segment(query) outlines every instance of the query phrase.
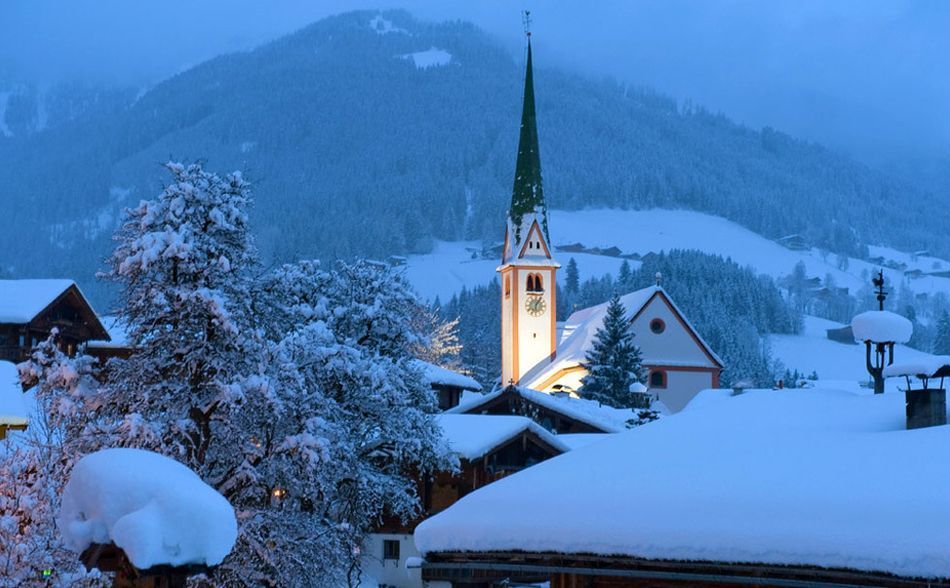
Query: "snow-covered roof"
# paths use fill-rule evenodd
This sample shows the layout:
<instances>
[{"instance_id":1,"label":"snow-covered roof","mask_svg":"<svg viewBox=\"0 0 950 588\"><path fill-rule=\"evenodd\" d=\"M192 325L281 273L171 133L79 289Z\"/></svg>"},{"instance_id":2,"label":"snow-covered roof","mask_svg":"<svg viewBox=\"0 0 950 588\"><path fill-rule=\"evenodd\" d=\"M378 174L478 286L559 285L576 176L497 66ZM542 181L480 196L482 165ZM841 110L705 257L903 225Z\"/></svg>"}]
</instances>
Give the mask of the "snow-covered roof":
<instances>
[{"instance_id":1,"label":"snow-covered roof","mask_svg":"<svg viewBox=\"0 0 950 588\"><path fill-rule=\"evenodd\" d=\"M23 392L19 384L19 378L16 367L13 363L6 361L0 361L0 426L23 426L28 424L30 415L28 395Z\"/></svg>"},{"instance_id":2,"label":"snow-covered roof","mask_svg":"<svg viewBox=\"0 0 950 588\"><path fill-rule=\"evenodd\" d=\"M612 433L626 430L626 422L637 418L636 411L629 409L620 409L608 406L595 401L563 395L554 395L523 387L515 387L515 392L524 398L548 409L606 432ZM490 393L465 395L459 404L445 412L458 414L478 412L479 408L502 395L509 388L498 388Z\"/></svg>"},{"instance_id":3,"label":"snow-covered roof","mask_svg":"<svg viewBox=\"0 0 950 588\"><path fill-rule=\"evenodd\" d=\"M87 342L87 348L101 348L105 349L120 348L124 348L129 346L127 327L123 321L118 317L114 316L105 316L100 319L107 331L109 336L109 340L96 340Z\"/></svg>"},{"instance_id":4,"label":"snow-covered roof","mask_svg":"<svg viewBox=\"0 0 950 588\"><path fill-rule=\"evenodd\" d=\"M135 568L145 569L158 565L180 566L188 564L217 565L227 556L236 541L237 527L234 509L226 499L181 463L156 453L136 449L114 448L88 454L78 461L63 492L59 524L65 544L72 550L80 553L93 543L113 543L123 550Z\"/></svg>"},{"instance_id":5,"label":"snow-covered roof","mask_svg":"<svg viewBox=\"0 0 950 588\"><path fill-rule=\"evenodd\" d=\"M950 464L939 449L950 444L950 426L905 431L904 395L819 389L749 391L733 398L727 390L703 391L683 412L588 445L489 485L421 524L415 532L415 544L424 553L454 551L519 551L616 555L656 559L837 567L924 577L950 577L950 564L945 513L950 512ZM538 488L557 488L557 492L538 492Z\"/></svg>"},{"instance_id":6,"label":"snow-covered roof","mask_svg":"<svg viewBox=\"0 0 950 588\"><path fill-rule=\"evenodd\" d=\"M466 390L475 391L479 391L483 388L477 381L470 377L440 366L420 360L415 360L415 362L422 370L426 381L431 385L440 385L457 387Z\"/></svg>"},{"instance_id":7,"label":"snow-covered roof","mask_svg":"<svg viewBox=\"0 0 950 588\"><path fill-rule=\"evenodd\" d=\"M917 377L917 376L929 378L945 374L949 371L950 365L950 356L926 356L905 361L897 362L884 368L883 374L885 377L906 376Z\"/></svg>"},{"instance_id":8,"label":"snow-covered roof","mask_svg":"<svg viewBox=\"0 0 950 588\"><path fill-rule=\"evenodd\" d=\"M507 415L442 414L435 417L451 450L460 457L470 461L480 458L525 431L530 431L539 437L547 444L563 452L569 451L569 447L552 434L526 417Z\"/></svg>"},{"instance_id":9,"label":"snow-covered roof","mask_svg":"<svg viewBox=\"0 0 950 588\"><path fill-rule=\"evenodd\" d=\"M852 320L851 325L855 340L860 341L907 343L913 334L913 325L907 318L889 311L866 311L855 316Z\"/></svg>"},{"instance_id":10,"label":"snow-covered roof","mask_svg":"<svg viewBox=\"0 0 950 588\"><path fill-rule=\"evenodd\" d=\"M610 438L611 434L599 433L574 433L570 434L558 434L556 438L573 450Z\"/></svg>"},{"instance_id":11,"label":"snow-covered roof","mask_svg":"<svg viewBox=\"0 0 950 588\"><path fill-rule=\"evenodd\" d=\"M0 324L19 324L28 323L64 292L75 284L72 280L64 279L23 279L21 280L0 280Z\"/></svg>"},{"instance_id":12,"label":"snow-covered roof","mask_svg":"<svg viewBox=\"0 0 950 588\"><path fill-rule=\"evenodd\" d=\"M555 359L551 362L542 362L530 369L522 376L521 381L529 385L539 385L551 375L582 364L585 360L587 352L593 344L597 331L602 327L609 302L574 311L564 324L563 333L569 333L558 346ZM625 317L632 321L657 294L662 295L669 303L709 356L721 366L723 362L702 338L661 286L650 286L621 296L620 301L625 310ZM708 365L664 359L643 357L646 362L658 365L674 365L688 367L700 367Z\"/></svg>"}]
</instances>

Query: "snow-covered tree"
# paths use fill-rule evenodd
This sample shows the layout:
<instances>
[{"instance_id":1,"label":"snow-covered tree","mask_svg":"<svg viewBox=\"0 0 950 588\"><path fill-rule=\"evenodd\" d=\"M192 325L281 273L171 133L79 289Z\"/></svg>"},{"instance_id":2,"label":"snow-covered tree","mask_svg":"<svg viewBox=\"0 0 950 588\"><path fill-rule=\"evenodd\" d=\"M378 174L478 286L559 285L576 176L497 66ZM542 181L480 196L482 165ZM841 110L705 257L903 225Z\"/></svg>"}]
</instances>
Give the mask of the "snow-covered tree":
<instances>
[{"instance_id":1,"label":"snow-covered tree","mask_svg":"<svg viewBox=\"0 0 950 588\"><path fill-rule=\"evenodd\" d=\"M596 332L592 346L586 356L584 365L588 373L582 380L581 396L618 408L644 408L642 395L635 394L630 391L632 385L643 380L643 369L640 349L633 341L634 335L630 329L630 323L626 316L626 310L616 294L609 302L603 324Z\"/></svg>"},{"instance_id":2,"label":"snow-covered tree","mask_svg":"<svg viewBox=\"0 0 950 588\"><path fill-rule=\"evenodd\" d=\"M37 405L26 432L8 440L0 447L0 586L54 585L59 586L92 586L101 584L96 573L86 573L77 556L64 548L56 524L62 491L74 464L89 441L84 426L94 408L95 391L98 386L94 372L94 360L86 356L69 358L58 347L58 331L54 328L49 338L36 346L29 359L17 366L22 385L30 389Z\"/></svg>"},{"instance_id":3,"label":"snow-covered tree","mask_svg":"<svg viewBox=\"0 0 950 588\"><path fill-rule=\"evenodd\" d=\"M418 303L404 278L366 263L341 264L332 272L323 271L315 261L282 266L261 281L254 298L271 350L274 387L278 403L277 416L260 446L263 461L284 447L309 456L291 468L276 461L273 471L280 489L289 488L280 498L291 512L312 512L323 530L317 537L334 537L329 554L313 552L304 557L296 545L298 563L274 569L273 573L291 580L313 568L312 557L324 562L330 554L333 574L345 574L351 586L359 580L359 550L367 533L386 515L410 518L420 511L411 472L423 474L455 467L432 416L437 410L435 398L409 352L426 337L413 328ZM270 433L282 429L295 435Z\"/></svg>"}]
</instances>

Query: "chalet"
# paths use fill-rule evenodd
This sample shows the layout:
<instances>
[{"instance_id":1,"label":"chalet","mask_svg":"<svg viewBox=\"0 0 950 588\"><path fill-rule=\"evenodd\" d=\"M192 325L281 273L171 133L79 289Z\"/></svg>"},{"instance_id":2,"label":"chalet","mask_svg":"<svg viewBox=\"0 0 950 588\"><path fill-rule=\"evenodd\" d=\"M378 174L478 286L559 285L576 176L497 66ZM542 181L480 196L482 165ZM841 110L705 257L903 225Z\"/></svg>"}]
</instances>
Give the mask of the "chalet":
<instances>
[{"instance_id":1,"label":"chalet","mask_svg":"<svg viewBox=\"0 0 950 588\"><path fill-rule=\"evenodd\" d=\"M776 240L778 244L792 250L800 251L809 249L808 243L804 236L797 234L791 234Z\"/></svg>"},{"instance_id":2,"label":"chalet","mask_svg":"<svg viewBox=\"0 0 950 588\"><path fill-rule=\"evenodd\" d=\"M444 411L458 405L463 392L479 392L482 388L478 382L470 377L448 369L420 360L416 360L417 365L423 373L423 377L437 395L439 409Z\"/></svg>"},{"instance_id":3,"label":"chalet","mask_svg":"<svg viewBox=\"0 0 950 588\"><path fill-rule=\"evenodd\" d=\"M846 325L840 327L830 328L826 330L827 339L834 341L847 344L854 344L856 343L851 325Z\"/></svg>"},{"instance_id":4,"label":"chalet","mask_svg":"<svg viewBox=\"0 0 950 588\"><path fill-rule=\"evenodd\" d=\"M616 433L626 430L629 423L637 418L636 411L628 409L618 409L566 394L549 394L528 388L511 385L484 395L472 395L465 398L461 404L447 411L454 414L485 415L514 415L527 416L547 430L555 432L559 435Z\"/></svg>"},{"instance_id":5,"label":"chalet","mask_svg":"<svg viewBox=\"0 0 950 588\"><path fill-rule=\"evenodd\" d=\"M73 355L81 344L94 339L109 340L109 335L89 303L73 281L58 279L30 279L26 280L0 280L0 359L15 362L26 360L32 348L39 342L47 338L55 327L59 330L61 349L69 355Z\"/></svg>"},{"instance_id":6,"label":"chalet","mask_svg":"<svg viewBox=\"0 0 950 588\"><path fill-rule=\"evenodd\" d=\"M107 330L108 339L88 341L85 345L85 353L98 359L101 364L114 357L124 359L128 358L133 351L124 322L116 316L105 316L100 319Z\"/></svg>"},{"instance_id":7,"label":"chalet","mask_svg":"<svg viewBox=\"0 0 950 588\"><path fill-rule=\"evenodd\" d=\"M946 521L935 513L950 513L950 470L942 466L938 448L950 442L950 428L945 426L907 432L901 418L905 410L905 396L819 388L804 390L750 390L736 396L727 390L703 391L686 412L613 436L471 495L418 525L414 541L422 556L420 575L430 586L477 587L550 583L551 588L601 588L661 586L841 586L925 587L950 586L950 555L946 549Z\"/></svg>"},{"instance_id":8,"label":"chalet","mask_svg":"<svg viewBox=\"0 0 950 588\"><path fill-rule=\"evenodd\" d=\"M516 416L487 416L456 414L444 414L436 418L451 449L459 458L459 470L455 472L440 472L431 479L419 479L417 490L423 510L419 519L406 523L390 518L374 533L370 535L364 548L364 580L386 586L422 585L421 581L408 582L406 571L407 559L419 556L413 541L413 533L420 521L450 507L463 497L493 482L568 451L568 446L528 418Z\"/></svg>"},{"instance_id":9,"label":"chalet","mask_svg":"<svg viewBox=\"0 0 950 588\"><path fill-rule=\"evenodd\" d=\"M656 285L624 295L620 299L626 310L636 342L641 349L649 390L672 411L680 411L700 390L718 387L723 363L690 323L663 288ZM520 382L525 386L542 391L551 392L558 388L579 389L586 372L583 363L606 314L607 303L574 312L564 323L554 359L540 363L523 375Z\"/></svg>"}]
</instances>

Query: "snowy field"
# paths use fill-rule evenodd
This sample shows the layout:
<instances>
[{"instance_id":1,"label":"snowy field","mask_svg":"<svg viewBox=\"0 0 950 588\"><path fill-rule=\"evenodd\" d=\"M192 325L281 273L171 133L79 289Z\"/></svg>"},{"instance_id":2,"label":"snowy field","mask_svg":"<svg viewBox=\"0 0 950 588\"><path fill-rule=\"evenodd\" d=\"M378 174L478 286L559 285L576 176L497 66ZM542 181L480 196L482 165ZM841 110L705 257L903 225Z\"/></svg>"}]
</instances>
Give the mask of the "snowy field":
<instances>
[{"instance_id":1,"label":"snowy field","mask_svg":"<svg viewBox=\"0 0 950 588\"><path fill-rule=\"evenodd\" d=\"M826 329L844 326L842 324L812 316L805 316L803 333L799 335L770 335L771 350L774 358L781 360L788 369L797 370L807 375L815 370L821 380L831 380L868 381L869 377L865 367L865 346L858 344L851 345L830 340L826 337ZM930 358L932 355L898 344L895 348L895 361L900 362ZM898 380L889 380L888 385L896 384Z\"/></svg>"},{"instance_id":2,"label":"snowy field","mask_svg":"<svg viewBox=\"0 0 950 588\"><path fill-rule=\"evenodd\" d=\"M824 255L816 249L801 251L790 250L737 224L719 217L691 211L656 209L642 211L599 209L578 211L550 211L550 230L555 247L579 242L588 247L618 247L622 252L643 254L678 249L694 249L731 258L742 266L750 266L758 272L778 278L789 274L799 261L804 262L809 277L824 277L831 273L839 286L849 287L853 293L868 282L861 274L878 271L879 267L863 260L850 259L847 270L838 269L836 255ZM464 286L471 287L487 283L494 275L499 260L472 259L472 252L480 249L481 242L437 242L433 253L408 257L407 276L424 298L447 300ZM908 271L918 269L923 272L950 271L950 262L932 257L921 257L884 247L870 247L870 256L906 264ZM564 267L572 256L577 260L581 279L616 272L623 260L619 258L597 255L557 252L556 257ZM950 278L924 276L908 280L909 287L916 293L950 292ZM899 283L905 279L904 270L884 269L890 283Z\"/></svg>"}]
</instances>

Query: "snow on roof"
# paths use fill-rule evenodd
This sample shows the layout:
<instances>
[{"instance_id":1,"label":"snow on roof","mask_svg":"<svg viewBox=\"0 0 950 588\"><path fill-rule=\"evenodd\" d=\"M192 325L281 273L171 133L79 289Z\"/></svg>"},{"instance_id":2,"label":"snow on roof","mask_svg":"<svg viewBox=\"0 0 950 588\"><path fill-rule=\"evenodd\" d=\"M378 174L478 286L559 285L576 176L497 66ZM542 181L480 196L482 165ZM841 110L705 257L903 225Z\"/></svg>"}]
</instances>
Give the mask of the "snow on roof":
<instances>
[{"instance_id":1,"label":"snow on roof","mask_svg":"<svg viewBox=\"0 0 950 588\"><path fill-rule=\"evenodd\" d=\"M75 284L72 280L64 279L24 279L22 280L0 280L0 324L21 324L29 322L66 290Z\"/></svg>"},{"instance_id":2,"label":"snow on roof","mask_svg":"<svg viewBox=\"0 0 950 588\"><path fill-rule=\"evenodd\" d=\"M556 438L573 450L610 438L612 434L600 433L574 433L570 434L558 434Z\"/></svg>"},{"instance_id":3,"label":"snow on roof","mask_svg":"<svg viewBox=\"0 0 950 588\"><path fill-rule=\"evenodd\" d=\"M878 395L826 389L752 391L733 397L725 390L703 391L684 411L576 450L489 485L421 524L415 532L415 543L422 553L446 551L518 551L621 555L654 559L717 561L837 567L924 577L950 577L950 552L947 547L946 513L950 512L950 464L938 449L950 443L950 426L905 431L903 394ZM557 488L557 492L538 492L538 488Z\"/></svg>"},{"instance_id":4,"label":"snow on roof","mask_svg":"<svg viewBox=\"0 0 950 588\"><path fill-rule=\"evenodd\" d=\"M16 367L13 363L6 361L0 361L0 426L20 426L28 424L30 414L28 396L22 390L19 384L19 378Z\"/></svg>"},{"instance_id":5,"label":"snow on roof","mask_svg":"<svg viewBox=\"0 0 950 588\"><path fill-rule=\"evenodd\" d=\"M129 346L128 334L126 325L119 317L113 316L105 316L100 319L109 336L109 340L98 340L90 341L86 343L87 348L124 348Z\"/></svg>"},{"instance_id":6,"label":"snow on roof","mask_svg":"<svg viewBox=\"0 0 950 588\"><path fill-rule=\"evenodd\" d=\"M854 336L857 341L865 341L905 343L909 341L913 333L913 324L904 317L889 311L868 311L856 315L852 320L851 324Z\"/></svg>"},{"instance_id":7,"label":"snow on roof","mask_svg":"<svg viewBox=\"0 0 950 588\"><path fill-rule=\"evenodd\" d=\"M470 377L440 366L420 360L415 360L416 364L422 369L425 378L430 385L440 385L457 387L465 390L478 391L483 388L477 381Z\"/></svg>"},{"instance_id":8,"label":"snow on roof","mask_svg":"<svg viewBox=\"0 0 950 588\"><path fill-rule=\"evenodd\" d=\"M580 365L585 361L587 352L593 344L596 333L603 325L609 302L575 311L564 323L563 332L570 333L558 346L556 358L551 362L542 362L532 368L522 376L522 382L532 385L539 385L551 375L566 369ZM650 286L621 296L620 301L624 307L626 319L632 320L657 293L661 293L700 342L704 349L719 365L723 365L721 360L702 338L661 286ZM646 358L651 364L664 365L679 365L696 368L695 362L681 362Z\"/></svg>"},{"instance_id":9,"label":"snow on roof","mask_svg":"<svg viewBox=\"0 0 950 588\"><path fill-rule=\"evenodd\" d=\"M175 566L190 564L217 565L227 556L236 541L237 527L234 509L223 496L206 484L191 470L177 461L153 452L124 448L112 448L85 455L75 466L63 493L59 524L65 543L72 551L81 552L93 543L113 544L122 549L136 568L143 569L165 564Z\"/></svg>"},{"instance_id":10,"label":"snow on roof","mask_svg":"<svg viewBox=\"0 0 950 588\"><path fill-rule=\"evenodd\" d=\"M531 431L548 444L563 452L569 451L569 447L552 434L526 417L505 415L439 414L436 418L451 449L462 458L471 461L482 457L497 447L525 431Z\"/></svg>"},{"instance_id":11,"label":"snow on roof","mask_svg":"<svg viewBox=\"0 0 950 588\"><path fill-rule=\"evenodd\" d=\"M906 376L917 377L917 376L930 378L935 376L939 373L946 373L946 368L950 367L950 356L925 356L910 360L897 362L884 368L883 374L885 377Z\"/></svg>"},{"instance_id":12,"label":"snow on roof","mask_svg":"<svg viewBox=\"0 0 950 588\"><path fill-rule=\"evenodd\" d=\"M620 409L608 406L595 401L563 395L557 396L524 387L516 387L515 391L524 398L548 409L589 425L606 432L612 433L626 430L628 421L638 418L636 411L629 409ZM509 388L499 388L488 394L480 394L465 395L459 404L445 412L459 414L478 410L478 408L503 394Z\"/></svg>"}]
</instances>

